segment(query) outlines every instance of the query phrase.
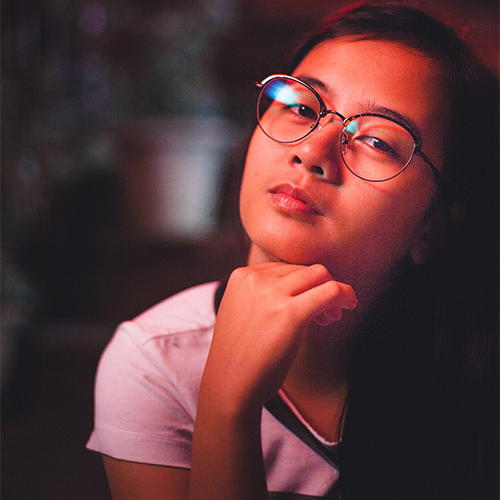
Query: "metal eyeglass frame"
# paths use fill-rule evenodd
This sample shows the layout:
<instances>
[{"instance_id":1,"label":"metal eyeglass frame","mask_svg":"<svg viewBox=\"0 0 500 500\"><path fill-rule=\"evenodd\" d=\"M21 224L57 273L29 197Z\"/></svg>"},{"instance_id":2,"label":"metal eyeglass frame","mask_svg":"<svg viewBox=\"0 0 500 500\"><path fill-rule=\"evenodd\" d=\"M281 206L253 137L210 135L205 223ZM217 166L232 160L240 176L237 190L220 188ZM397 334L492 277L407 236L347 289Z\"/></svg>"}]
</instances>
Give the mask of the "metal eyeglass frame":
<instances>
[{"instance_id":1,"label":"metal eyeglass frame","mask_svg":"<svg viewBox=\"0 0 500 500\"><path fill-rule=\"evenodd\" d=\"M274 74L269 76L260 82L255 82L255 86L259 89L259 97L257 103L257 120L262 131L271 139L276 142L285 144L298 142L306 137L314 131L318 126L322 118L329 114L335 115L342 120L343 129L340 135L340 143L341 155L344 163L351 173L357 177L368 182L384 182L393 179L404 171L412 161L415 155L419 156L431 169L439 186L442 186L442 177L440 172L433 164L427 155L421 150L421 146L414 131L405 124L391 117L377 113L360 113L347 118L336 111L327 109L326 105L317 91L310 85L292 76L283 74ZM364 116L370 116L383 118L395 123L405 129L412 137L414 144L413 151L408 161L397 173L386 179L375 180L362 177L351 170L342 153L342 139L346 126L354 120ZM262 90L267 83L275 79L284 79L291 80L304 86L313 93L320 105L320 112L315 123L306 134L299 138L291 141L280 141L269 135L260 123L258 108Z\"/></svg>"}]
</instances>

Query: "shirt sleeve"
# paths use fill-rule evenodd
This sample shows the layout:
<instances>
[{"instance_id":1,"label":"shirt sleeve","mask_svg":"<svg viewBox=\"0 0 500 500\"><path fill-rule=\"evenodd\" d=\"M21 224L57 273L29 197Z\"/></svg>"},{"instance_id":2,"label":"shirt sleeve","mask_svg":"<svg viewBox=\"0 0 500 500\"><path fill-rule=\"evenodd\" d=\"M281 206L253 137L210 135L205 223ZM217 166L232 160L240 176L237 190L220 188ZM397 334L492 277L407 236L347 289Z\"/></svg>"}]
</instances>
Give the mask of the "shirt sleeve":
<instances>
[{"instance_id":1,"label":"shirt sleeve","mask_svg":"<svg viewBox=\"0 0 500 500\"><path fill-rule=\"evenodd\" d=\"M195 407L191 405L182 390L178 387L179 377L175 375L175 369L169 361L170 351L177 351L181 348L180 341L174 336L141 339L141 326L132 322L127 322L120 326L102 356L97 370L95 390L95 426L87 446L91 449L118 459L143 463L190 468L190 459Z\"/></svg>"}]
</instances>

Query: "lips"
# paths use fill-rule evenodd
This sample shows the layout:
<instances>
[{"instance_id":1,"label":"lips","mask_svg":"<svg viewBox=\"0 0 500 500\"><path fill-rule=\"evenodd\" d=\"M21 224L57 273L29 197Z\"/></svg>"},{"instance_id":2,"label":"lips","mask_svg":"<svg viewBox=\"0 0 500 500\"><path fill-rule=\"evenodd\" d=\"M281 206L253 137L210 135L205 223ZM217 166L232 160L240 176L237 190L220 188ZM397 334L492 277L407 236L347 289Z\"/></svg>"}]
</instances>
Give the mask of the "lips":
<instances>
[{"instance_id":1,"label":"lips","mask_svg":"<svg viewBox=\"0 0 500 500\"><path fill-rule=\"evenodd\" d=\"M303 214L311 214L322 215L318 208L316 207L313 199L309 196L307 192L289 183L283 183L276 186L270 190L274 203L280 208L288 212Z\"/></svg>"}]
</instances>

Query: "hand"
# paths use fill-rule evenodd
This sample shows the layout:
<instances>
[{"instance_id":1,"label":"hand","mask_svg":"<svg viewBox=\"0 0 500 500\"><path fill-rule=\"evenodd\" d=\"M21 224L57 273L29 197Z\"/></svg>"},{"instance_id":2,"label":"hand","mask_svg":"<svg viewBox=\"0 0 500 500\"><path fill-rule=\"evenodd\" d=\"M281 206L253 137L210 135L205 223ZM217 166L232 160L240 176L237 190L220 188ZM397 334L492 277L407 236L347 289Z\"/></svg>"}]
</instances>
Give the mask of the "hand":
<instances>
[{"instance_id":1,"label":"hand","mask_svg":"<svg viewBox=\"0 0 500 500\"><path fill-rule=\"evenodd\" d=\"M277 393L288 373L307 331L308 325L313 321L323 325L342 319L342 309L354 309L358 303L355 294L350 286L335 281L325 267L318 264L310 266L295 265L283 263L263 263L235 270L230 277L217 317L212 345L207 362L202 384L202 391L212 404L231 412L260 408Z\"/></svg>"}]
</instances>

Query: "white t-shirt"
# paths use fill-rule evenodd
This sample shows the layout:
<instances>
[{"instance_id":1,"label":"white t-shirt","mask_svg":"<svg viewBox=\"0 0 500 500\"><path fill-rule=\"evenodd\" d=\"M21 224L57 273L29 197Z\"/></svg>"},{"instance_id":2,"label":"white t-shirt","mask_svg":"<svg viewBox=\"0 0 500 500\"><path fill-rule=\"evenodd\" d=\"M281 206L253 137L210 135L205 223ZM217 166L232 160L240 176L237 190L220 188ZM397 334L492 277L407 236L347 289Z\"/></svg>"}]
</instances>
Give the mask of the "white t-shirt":
<instances>
[{"instance_id":1,"label":"white t-shirt","mask_svg":"<svg viewBox=\"0 0 500 500\"><path fill-rule=\"evenodd\" d=\"M137 317L120 325L102 355L97 372L95 392L95 427L87 444L88 448L121 460L185 468L190 468L191 445L200 383L212 337L215 320L214 296L219 283L213 282L191 288L163 301ZM264 409L262 419L262 442L268 487L270 498L289 499L303 499L323 496L337 482L338 472Z\"/></svg>"}]
</instances>

